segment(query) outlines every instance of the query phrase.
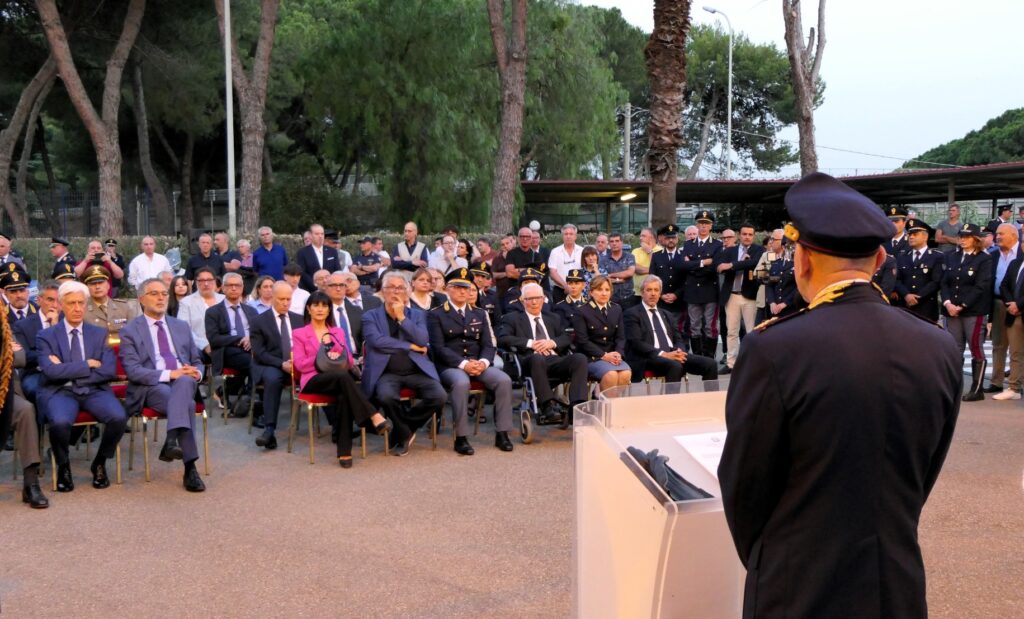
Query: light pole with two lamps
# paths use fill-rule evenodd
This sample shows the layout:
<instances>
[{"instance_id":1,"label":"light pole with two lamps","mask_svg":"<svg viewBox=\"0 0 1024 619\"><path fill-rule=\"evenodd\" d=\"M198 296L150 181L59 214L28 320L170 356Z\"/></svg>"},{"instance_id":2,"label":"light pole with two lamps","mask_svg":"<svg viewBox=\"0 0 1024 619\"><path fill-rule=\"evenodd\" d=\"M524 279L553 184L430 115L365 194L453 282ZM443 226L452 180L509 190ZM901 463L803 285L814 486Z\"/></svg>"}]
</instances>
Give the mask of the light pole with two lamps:
<instances>
[{"instance_id":1,"label":"light pole with two lamps","mask_svg":"<svg viewBox=\"0 0 1024 619\"><path fill-rule=\"evenodd\" d=\"M726 14L720 10L708 5L704 5L703 10L712 14L721 15L725 20L729 29L728 67L727 104L727 126L726 179L731 179L731 144L732 122L732 85L733 63L733 30L731 22Z\"/></svg>"}]
</instances>

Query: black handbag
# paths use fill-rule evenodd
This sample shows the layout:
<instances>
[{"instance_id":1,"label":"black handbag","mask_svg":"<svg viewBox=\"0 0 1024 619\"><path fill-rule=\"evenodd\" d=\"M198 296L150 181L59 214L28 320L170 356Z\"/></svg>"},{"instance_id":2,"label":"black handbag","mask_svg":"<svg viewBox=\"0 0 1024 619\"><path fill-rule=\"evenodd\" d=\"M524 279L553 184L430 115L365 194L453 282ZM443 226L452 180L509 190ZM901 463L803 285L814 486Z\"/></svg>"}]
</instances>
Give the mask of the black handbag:
<instances>
[{"instance_id":1,"label":"black handbag","mask_svg":"<svg viewBox=\"0 0 1024 619\"><path fill-rule=\"evenodd\" d=\"M351 370L347 354L342 354L336 359L331 359L328 355L332 350L337 342L336 338L329 331L321 339L319 348L315 360L315 367L319 373L336 372L343 372Z\"/></svg>"}]
</instances>

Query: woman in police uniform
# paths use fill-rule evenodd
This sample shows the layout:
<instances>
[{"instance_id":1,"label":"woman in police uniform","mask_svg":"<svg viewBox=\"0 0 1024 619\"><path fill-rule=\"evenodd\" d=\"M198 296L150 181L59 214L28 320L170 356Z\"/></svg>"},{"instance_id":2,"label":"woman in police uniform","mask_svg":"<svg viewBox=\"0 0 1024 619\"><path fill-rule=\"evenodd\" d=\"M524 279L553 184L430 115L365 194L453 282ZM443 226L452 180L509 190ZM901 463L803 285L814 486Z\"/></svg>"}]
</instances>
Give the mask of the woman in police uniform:
<instances>
[{"instance_id":1,"label":"woman in police uniform","mask_svg":"<svg viewBox=\"0 0 1024 619\"><path fill-rule=\"evenodd\" d=\"M624 360L625 332L622 307L610 301L612 293L612 284L606 275L597 275L590 281L590 293L591 301L577 308L572 318L576 340L577 349L588 357L590 378L600 381L600 390L604 391L613 387L628 385L631 380L631 369Z\"/></svg>"},{"instance_id":2,"label":"woman in police uniform","mask_svg":"<svg viewBox=\"0 0 1024 619\"><path fill-rule=\"evenodd\" d=\"M969 392L963 396L963 401L975 401L984 399L982 389L987 363L982 348L985 332L985 317L990 309L994 271L991 264L992 257L982 250L982 230L978 224L965 224L959 235L960 250L948 255L941 287L944 314L947 328L962 352L966 343L970 348L972 359L972 383Z\"/></svg>"}]
</instances>

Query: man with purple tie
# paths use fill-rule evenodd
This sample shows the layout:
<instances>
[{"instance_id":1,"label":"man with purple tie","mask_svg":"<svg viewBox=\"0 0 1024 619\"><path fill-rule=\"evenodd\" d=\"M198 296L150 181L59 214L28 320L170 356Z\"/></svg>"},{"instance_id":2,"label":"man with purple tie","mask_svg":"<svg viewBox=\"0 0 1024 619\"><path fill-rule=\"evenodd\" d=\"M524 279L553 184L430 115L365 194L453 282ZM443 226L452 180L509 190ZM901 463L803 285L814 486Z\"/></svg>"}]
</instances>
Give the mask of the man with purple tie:
<instances>
[{"instance_id":1,"label":"man with purple tie","mask_svg":"<svg viewBox=\"0 0 1024 619\"><path fill-rule=\"evenodd\" d=\"M195 434L195 397L197 385L202 378L202 364L199 351L192 338L190 326L183 321L166 314L170 291L161 279L154 278L144 281L138 294L144 315L135 318L122 329L120 355L129 380L125 404L131 414L139 414L144 406L165 414L167 421L166 439L159 455L160 460L167 462L180 459L184 462L183 486L190 492L203 492L205 486L195 466L198 456Z\"/></svg>"}]
</instances>

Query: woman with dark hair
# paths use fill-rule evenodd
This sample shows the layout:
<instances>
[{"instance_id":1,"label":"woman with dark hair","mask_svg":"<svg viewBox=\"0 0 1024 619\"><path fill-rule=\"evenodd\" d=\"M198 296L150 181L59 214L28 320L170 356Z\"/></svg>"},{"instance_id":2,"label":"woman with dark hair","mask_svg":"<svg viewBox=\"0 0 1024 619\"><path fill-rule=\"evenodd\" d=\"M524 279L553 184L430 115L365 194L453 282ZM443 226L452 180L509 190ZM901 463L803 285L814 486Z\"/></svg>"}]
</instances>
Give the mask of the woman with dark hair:
<instances>
[{"instance_id":1,"label":"woman with dark hair","mask_svg":"<svg viewBox=\"0 0 1024 619\"><path fill-rule=\"evenodd\" d=\"M331 343L331 350L326 355L332 360L347 359L349 369L354 366L353 356L346 344L348 338L344 330L334 325L331 299L323 291L314 291L307 301L304 311L305 326L292 332L292 349L294 368L300 375L300 390L305 393L313 393L332 396L336 398L335 414L336 418L331 420L337 440L337 457L342 468L351 468L353 463L351 454L352 440L351 429L353 421L361 425L368 421L376 433L381 434L392 429L392 423L373 407L356 384L349 370L319 371L316 366L317 354L322 344ZM404 442L408 437L395 436L397 440Z\"/></svg>"},{"instance_id":2,"label":"woman with dark hair","mask_svg":"<svg viewBox=\"0 0 1024 619\"><path fill-rule=\"evenodd\" d=\"M183 298L189 295L191 291L187 279L182 275L178 275L171 280L170 289L171 294L168 305L167 314L177 318L179 304Z\"/></svg>"},{"instance_id":3,"label":"woman with dark hair","mask_svg":"<svg viewBox=\"0 0 1024 619\"><path fill-rule=\"evenodd\" d=\"M977 224L965 224L958 234L960 249L947 255L945 269L941 285L941 295L946 326L961 352L968 346L971 356L972 384L962 401L976 401L984 399L983 384L986 371L987 359L983 350L985 335L986 316L991 308L995 270L992 266L992 256L984 251L983 242L984 230Z\"/></svg>"},{"instance_id":4,"label":"woman with dark hair","mask_svg":"<svg viewBox=\"0 0 1024 619\"><path fill-rule=\"evenodd\" d=\"M411 292L409 296L409 300L413 306L425 311L428 311L443 304L447 298L445 294L435 292L434 279L434 270L421 267L415 271L411 279Z\"/></svg>"},{"instance_id":5,"label":"woman with dark hair","mask_svg":"<svg viewBox=\"0 0 1024 619\"><path fill-rule=\"evenodd\" d=\"M475 249L470 241L466 239L459 239L457 242L457 246L456 253L457 257L466 260L467 265L473 263L475 258Z\"/></svg>"},{"instance_id":6,"label":"woman with dark hair","mask_svg":"<svg viewBox=\"0 0 1024 619\"><path fill-rule=\"evenodd\" d=\"M576 308L573 318L573 324L577 349L587 356L589 364L588 369L589 378L600 381L600 388L602 392L613 387L628 385L631 381L631 367L624 361L625 337L624 316L621 306L611 302L612 286L610 279L602 274L591 279L590 290L591 301Z\"/></svg>"},{"instance_id":7,"label":"woman with dark hair","mask_svg":"<svg viewBox=\"0 0 1024 619\"><path fill-rule=\"evenodd\" d=\"M596 248L592 246L586 246L581 255L582 273L585 281L584 290L584 296L590 296L590 282L596 277L600 275L607 275L607 271L599 266L599 262L600 256Z\"/></svg>"}]
</instances>

